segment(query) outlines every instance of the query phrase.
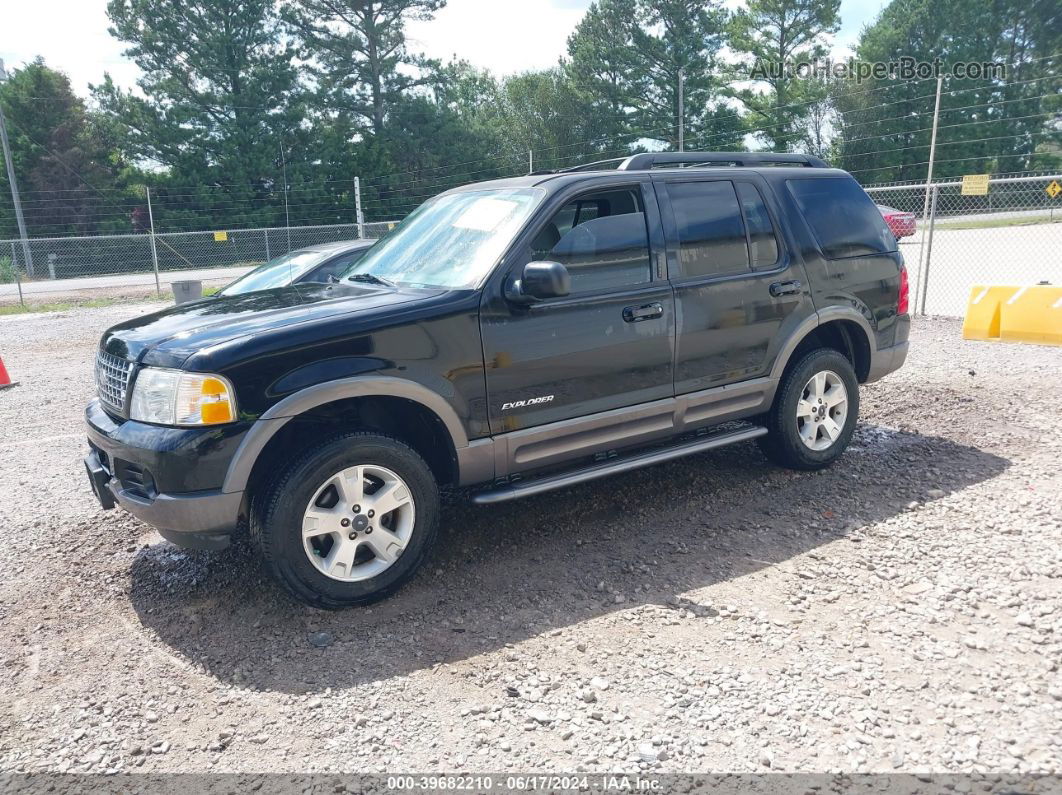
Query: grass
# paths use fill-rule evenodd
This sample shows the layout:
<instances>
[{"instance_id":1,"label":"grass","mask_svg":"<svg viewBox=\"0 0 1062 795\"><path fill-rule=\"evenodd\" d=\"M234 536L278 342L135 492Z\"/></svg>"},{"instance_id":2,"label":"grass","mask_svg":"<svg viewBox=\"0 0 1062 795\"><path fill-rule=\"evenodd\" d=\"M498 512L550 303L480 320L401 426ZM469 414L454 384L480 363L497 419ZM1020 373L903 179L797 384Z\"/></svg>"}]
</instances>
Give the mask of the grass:
<instances>
[{"instance_id":1,"label":"grass","mask_svg":"<svg viewBox=\"0 0 1062 795\"><path fill-rule=\"evenodd\" d=\"M14 282L15 278L14 270L11 257L0 256L0 284L5 284Z\"/></svg>"},{"instance_id":2,"label":"grass","mask_svg":"<svg viewBox=\"0 0 1062 795\"><path fill-rule=\"evenodd\" d=\"M0 316L20 315L24 314L58 312L87 308L98 308L107 307L119 304L136 303L147 301L162 301L168 299L150 298L139 298L134 301L118 298L105 298L76 301L21 305L17 304L11 305L0 305Z\"/></svg>"},{"instance_id":3,"label":"grass","mask_svg":"<svg viewBox=\"0 0 1062 795\"><path fill-rule=\"evenodd\" d=\"M982 219L978 220L949 222L940 220L936 224L936 228L952 230L965 229L980 229L1019 226L1029 226L1062 222L1062 211L1057 219L1049 216L1037 216L1010 218Z\"/></svg>"}]
</instances>

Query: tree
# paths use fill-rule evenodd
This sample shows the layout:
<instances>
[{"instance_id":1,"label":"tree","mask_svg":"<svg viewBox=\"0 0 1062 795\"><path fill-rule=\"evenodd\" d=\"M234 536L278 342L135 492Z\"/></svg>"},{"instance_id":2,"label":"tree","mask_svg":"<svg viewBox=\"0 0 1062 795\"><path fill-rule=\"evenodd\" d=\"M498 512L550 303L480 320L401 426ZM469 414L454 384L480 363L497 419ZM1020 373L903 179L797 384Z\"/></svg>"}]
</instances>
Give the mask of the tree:
<instances>
[{"instance_id":1,"label":"tree","mask_svg":"<svg viewBox=\"0 0 1062 795\"><path fill-rule=\"evenodd\" d=\"M600 0L591 5L568 39L567 48L569 59L566 68L569 79L591 110L609 131L618 137L630 131L632 108L634 99L630 77L634 73L636 57L632 40L636 24L637 6L636 0Z\"/></svg>"},{"instance_id":2,"label":"tree","mask_svg":"<svg viewBox=\"0 0 1062 795\"><path fill-rule=\"evenodd\" d=\"M413 75L402 69L423 70L432 64L407 51L404 27L407 21L428 19L445 4L445 0L299 0L285 5L284 14L301 35L300 53L307 61L307 68L318 82L321 96L331 110L359 121L377 135L383 134L387 113L410 88L430 82L426 77Z\"/></svg>"},{"instance_id":3,"label":"tree","mask_svg":"<svg viewBox=\"0 0 1062 795\"><path fill-rule=\"evenodd\" d=\"M30 233L39 236L91 233L126 227L126 197L118 187L120 174L124 164L108 140L105 123L97 116L88 112L83 102L73 92L66 75L48 67L40 57L22 68L13 70L8 80L0 85L0 98L8 123L13 165L20 184L24 214ZM0 237L13 237L16 233L14 214L8 200L10 192L5 169L0 169Z\"/></svg>"},{"instance_id":4,"label":"tree","mask_svg":"<svg viewBox=\"0 0 1062 795\"><path fill-rule=\"evenodd\" d=\"M939 57L946 75L942 97L934 174L941 177L988 172L1001 173L1059 166L1058 145L1062 137L1057 125L1061 32L1057 23L1057 4L1048 0L994 0L990 15L980 6L970 6L955 0L894 0L862 34L856 53L862 61L891 61L907 55L927 62ZM917 80L849 81L838 90L838 107L842 115L839 142L842 165L866 182L925 179L932 126L935 80ZM949 75L958 62L998 62L1005 65L1007 73L966 80Z\"/></svg>"},{"instance_id":5,"label":"tree","mask_svg":"<svg viewBox=\"0 0 1062 795\"><path fill-rule=\"evenodd\" d=\"M722 87L718 75L718 53L723 44L728 13L713 0L660 0L638 4L637 26L633 29L632 46L635 55L632 72L628 75L635 104L633 119L643 135L666 141L673 147L677 147L679 110L678 95L679 72L684 76L684 100L687 130L694 133L690 138L716 136L716 125L705 126L705 122L716 116Z\"/></svg>"},{"instance_id":6,"label":"tree","mask_svg":"<svg viewBox=\"0 0 1062 795\"><path fill-rule=\"evenodd\" d=\"M730 28L730 46L744 56L745 66L752 68L744 76L766 87L765 93L747 89L738 94L752 115L751 122L759 137L766 141L774 152L784 152L804 136L801 127L815 104L826 97L825 82L800 78L792 72L800 62L812 63L826 55L826 37L840 29L839 0L750 0L746 7L738 10L732 18Z\"/></svg>"},{"instance_id":7,"label":"tree","mask_svg":"<svg viewBox=\"0 0 1062 795\"><path fill-rule=\"evenodd\" d=\"M294 51L287 28L278 15L273 0L109 0L110 33L131 46L124 52L144 71L138 84L144 96L118 89L109 76L93 91L100 104L125 130L125 147L130 156L155 162L169 168L169 177L192 186L216 185L204 208L218 211L217 218L227 223L260 222L275 219L281 145L291 154L307 151L298 143L306 135L301 95L293 62Z\"/></svg>"}]
</instances>

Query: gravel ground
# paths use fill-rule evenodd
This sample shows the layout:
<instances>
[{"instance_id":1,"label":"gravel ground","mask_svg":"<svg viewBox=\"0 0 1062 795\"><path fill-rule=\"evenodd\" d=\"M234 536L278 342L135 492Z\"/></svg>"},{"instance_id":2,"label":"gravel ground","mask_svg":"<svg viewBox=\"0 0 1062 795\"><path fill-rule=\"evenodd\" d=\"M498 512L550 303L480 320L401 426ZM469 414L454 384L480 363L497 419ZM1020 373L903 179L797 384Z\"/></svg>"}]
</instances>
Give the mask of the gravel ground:
<instances>
[{"instance_id":1,"label":"gravel ground","mask_svg":"<svg viewBox=\"0 0 1062 795\"><path fill-rule=\"evenodd\" d=\"M787 771L1062 772L1062 437L1062 349L963 342L955 320L919 320L907 367L863 392L863 419L848 455L826 473L804 474L769 468L754 444L738 446L514 504L477 508L457 503L447 508L438 548L419 577L391 600L368 609L326 614L289 602L266 581L243 546L218 554L176 550L131 517L95 507L82 468L81 408L92 392L90 357L101 330L137 310L131 306L0 319L0 355L21 386L0 393L0 623L0 771L604 771Z\"/></svg>"}]
</instances>

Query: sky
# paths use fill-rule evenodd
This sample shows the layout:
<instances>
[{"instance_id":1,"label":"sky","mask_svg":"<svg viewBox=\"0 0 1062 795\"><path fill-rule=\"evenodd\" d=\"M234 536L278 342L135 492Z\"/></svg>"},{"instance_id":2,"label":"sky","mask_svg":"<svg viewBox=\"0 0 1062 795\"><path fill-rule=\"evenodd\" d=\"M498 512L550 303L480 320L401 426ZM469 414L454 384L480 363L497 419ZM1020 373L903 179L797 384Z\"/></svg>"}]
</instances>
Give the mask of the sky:
<instances>
[{"instance_id":1,"label":"sky","mask_svg":"<svg viewBox=\"0 0 1062 795\"><path fill-rule=\"evenodd\" d=\"M590 0L451 0L431 21L411 23L407 29L411 49L445 61L455 55L500 76L554 65L564 53L568 36L590 4ZM53 0L34 2L3 1L3 32L0 36L0 55L9 70L42 55L49 65L67 73L77 94L89 96L88 84L101 82L105 72L109 72L119 85L133 88L139 69L121 54L125 46L109 35L105 0ZM855 42L863 26L873 20L888 0L841 0L842 27L835 40L835 52L840 54ZM731 7L741 4L735 0L725 3Z\"/></svg>"}]
</instances>

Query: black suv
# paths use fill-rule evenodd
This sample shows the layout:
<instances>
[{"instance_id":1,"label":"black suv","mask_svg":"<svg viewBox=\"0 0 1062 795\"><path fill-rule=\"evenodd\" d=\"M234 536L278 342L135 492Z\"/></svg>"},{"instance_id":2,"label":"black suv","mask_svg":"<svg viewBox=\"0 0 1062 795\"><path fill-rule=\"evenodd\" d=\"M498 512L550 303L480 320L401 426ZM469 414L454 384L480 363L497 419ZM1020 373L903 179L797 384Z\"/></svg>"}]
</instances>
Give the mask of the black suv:
<instances>
[{"instance_id":1,"label":"black suv","mask_svg":"<svg viewBox=\"0 0 1062 795\"><path fill-rule=\"evenodd\" d=\"M823 468L842 455L857 422L860 384L876 380L904 363L909 329L907 278L894 237L872 201L851 176L807 155L672 153L635 155L619 162L463 186L428 200L333 284L303 284L194 302L116 325L104 334L97 355L98 398L87 407L90 481L104 508L119 504L181 546L219 549L245 524L270 573L298 599L329 609L370 601L395 590L425 557L437 531L441 486L467 487L472 501L483 504L521 497L752 438L773 462L802 469Z\"/></svg>"}]
</instances>

